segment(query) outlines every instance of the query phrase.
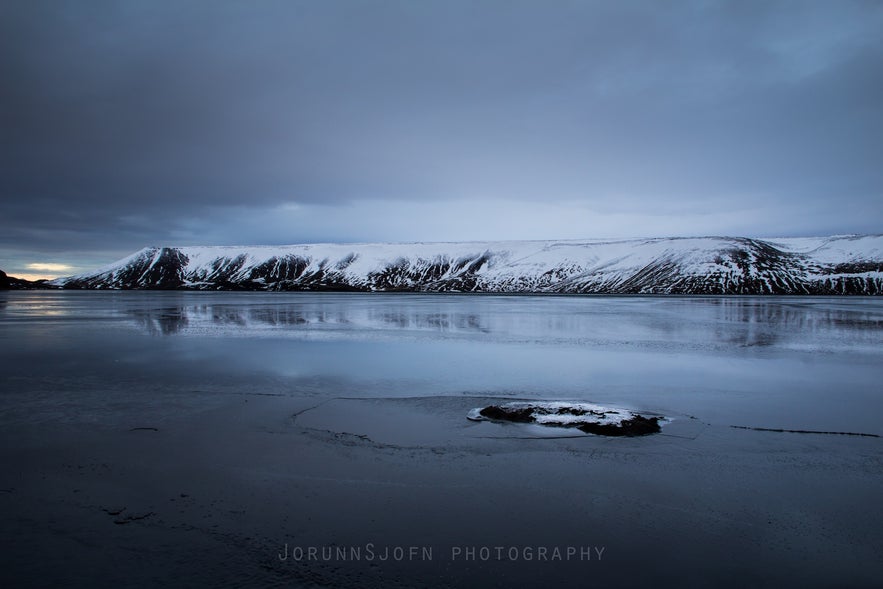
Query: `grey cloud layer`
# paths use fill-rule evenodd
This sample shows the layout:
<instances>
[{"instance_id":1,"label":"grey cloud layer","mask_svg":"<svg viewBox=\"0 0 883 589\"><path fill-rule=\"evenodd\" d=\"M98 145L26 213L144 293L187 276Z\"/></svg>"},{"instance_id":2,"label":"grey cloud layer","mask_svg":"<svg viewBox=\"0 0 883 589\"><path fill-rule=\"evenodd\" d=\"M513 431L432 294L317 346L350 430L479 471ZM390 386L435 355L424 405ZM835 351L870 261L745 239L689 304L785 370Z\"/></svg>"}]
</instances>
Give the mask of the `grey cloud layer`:
<instances>
[{"instance_id":1,"label":"grey cloud layer","mask_svg":"<svg viewBox=\"0 0 883 589\"><path fill-rule=\"evenodd\" d=\"M208 207L269 207L292 202L340 207L366 199L422 202L490 198L518 201L582 202L601 212L679 214L685 210L710 211L768 203L824 209L833 197L862 211L880 214L883 141L883 4L872 2L503 2L451 2L3 2L0 6L0 154L3 158L1 231L7 243L31 241L49 249L78 238L91 242L164 241L180 219L206 217ZM817 232L840 231L819 217Z\"/></svg>"}]
</instances>

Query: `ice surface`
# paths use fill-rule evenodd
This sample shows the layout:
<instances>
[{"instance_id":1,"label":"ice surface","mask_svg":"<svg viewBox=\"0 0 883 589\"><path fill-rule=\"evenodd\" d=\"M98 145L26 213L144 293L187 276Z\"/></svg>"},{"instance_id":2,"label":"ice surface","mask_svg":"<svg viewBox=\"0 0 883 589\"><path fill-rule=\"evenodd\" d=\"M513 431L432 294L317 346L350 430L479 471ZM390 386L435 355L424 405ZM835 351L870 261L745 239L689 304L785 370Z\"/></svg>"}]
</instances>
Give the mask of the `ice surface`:
<instances>
[{"instance_id":1,"label":"ice surface","mask_svg":"<svg viewBox=\"0 0 883 589\"><path fill-rule=\"evenodd\" d=\"M877 586L881 573L881 440L854 436L815 436L731 428L738 426L883 434L883 299L818 297L599 297L301 293L25 291L0 293L0 424L3 430L0 517L4 532L5 577L17 584L150 586L422 586L437 578L439 586L562 586L683 585L688 570L688 585L739 587L749 578L773 586ZM500 426L463 419L469 408L516 402L567 403L677 416L658 436L611 439L540 424ZM283 545L362 546L368 541L386 545L428 544L436 548L435 562L279 562ZM588 562L450 562L452 545L608 545L604 560ZM110 510L155 515L115 526Z\"/></svg>"}]
</instances>

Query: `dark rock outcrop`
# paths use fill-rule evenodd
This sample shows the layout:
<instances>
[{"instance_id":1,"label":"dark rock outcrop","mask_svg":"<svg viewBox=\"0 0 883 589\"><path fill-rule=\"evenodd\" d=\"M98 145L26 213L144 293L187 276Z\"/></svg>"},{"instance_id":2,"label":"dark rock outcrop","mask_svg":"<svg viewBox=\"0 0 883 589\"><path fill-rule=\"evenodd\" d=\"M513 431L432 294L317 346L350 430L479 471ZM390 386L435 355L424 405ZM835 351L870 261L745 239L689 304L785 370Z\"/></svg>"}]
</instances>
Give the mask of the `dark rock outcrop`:
<instances>
[{"instance_id":1,"label":"dark rock outcrop","mask_svg":"<svg viewBox=\"0 0 883 589\"><path fill-rule=\"evenodd\" d=\"M660 432L659 416L645 416L622 410L577 404L545 403L528 403L517 402L501 405L492 405L470 412L469 419L479 421L483 419L500 422L521 423L535 423L549 427L575 428L583 432L598 435L620 437L642 436Z\"/></svg>"}]
</instances>

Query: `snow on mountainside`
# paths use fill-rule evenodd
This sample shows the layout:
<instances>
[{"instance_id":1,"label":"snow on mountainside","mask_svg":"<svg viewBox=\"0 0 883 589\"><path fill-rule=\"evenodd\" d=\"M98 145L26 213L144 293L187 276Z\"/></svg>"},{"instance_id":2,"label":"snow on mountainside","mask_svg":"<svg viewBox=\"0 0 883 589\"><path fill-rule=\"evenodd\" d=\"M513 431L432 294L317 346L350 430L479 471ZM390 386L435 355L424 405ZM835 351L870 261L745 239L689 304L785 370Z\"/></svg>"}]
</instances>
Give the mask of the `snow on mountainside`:
<instances>
[{"instance_id":1,"label":"snow on mountainside","mask_svg":"<svg viewBox=\"0 0 883 589\"><path fill-rule=\"evenodd\" d=\"M331 244L237 247L150 247L96 271L53 281L64 288L119 289L419 291L633 294L883 294L883 235L766 239L722 237L615 240L379 244Z\"/></svg>"}]
</instances>

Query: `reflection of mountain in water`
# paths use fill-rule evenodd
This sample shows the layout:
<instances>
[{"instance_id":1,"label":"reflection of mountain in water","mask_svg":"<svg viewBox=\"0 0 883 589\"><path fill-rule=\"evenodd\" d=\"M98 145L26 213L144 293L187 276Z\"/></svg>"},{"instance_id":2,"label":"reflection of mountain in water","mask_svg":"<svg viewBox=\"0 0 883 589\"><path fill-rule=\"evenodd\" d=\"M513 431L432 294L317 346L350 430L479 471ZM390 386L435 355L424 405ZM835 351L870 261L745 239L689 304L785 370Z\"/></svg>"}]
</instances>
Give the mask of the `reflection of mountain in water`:
<instances>
[{"instance_id":1,"label":"reflection of mountain in water","mask_svg":"<svg viewBox=\"0 0 883 589\"><path fill-rule=\"evenodd\" d=\"M876 313L846 309L819 308L811 303L770 301L762 299L746 299L728 297L708 300L717 308L717 314L721 321L716 331L720 341L745 346L771 346L782 340L789 340L794 333L824 337L826 333L866 330L879 333L883 330L883 317Z\"/></svg>"},{"instance_id":2,"label":"reflection of mountain in water","mask_svg":"<svg viewBox=\"0 0 883 589\"><path fill-rule=\"evenodd\" d=\"M371 318L383 325L404 329L423 329L443 331L456 331L489 332L488 328L482 325L481 319L477 314L469 313L450 313L434 312L426 313L404 312L380 312L371 314Z\"/></svg>"},{"instance_id":3,"label":"reflection of mountain in water","mask_svg":"<svg viewBox=\"0 0 883 589\"><path fill-rule=\"evenodd\" d=\"M811 299L784 299L727 297L698 299L557 297L461 297L414 300L407 296L381 299L356 296L341 300L327 300L321 295L310 295L308 300L285 304L187 304L129 311L139 328L153 335L184 334L214 336L262 333L282 336L332 334L336 337L371 337L372 333L438 334L447 337L475 337L488 341L509 341L596 346L650 346L664 348L770 347L779 346L802 347L816 341L831 346L844 339L867 341L870 345L883 340L883 315L872 306L818 302Z\"/></svg>"},{"instance_id":4,"label":"reflection of mountain in water","mask_svg":"<svg viewBox=\"0 0 883 589\"><path fill-rule=\"evenodd\" d=\"M334 326L360 328L476 332L489 332L478 314L454 311L449 312L406 310L349 309L338 307L332 310L325 308L306 308L298 306L241 307L233 305L195 305L130 311L138 326L152 334L173 335L189 327L211 326L222 327L237 327L245 330L259 328L293 328L317 329Z\"/></svg>"},{"instance_id":5,"label":"reflection of mountain in water","mask_svg":"<svg viewBox=\"0 0 883 589\"><path fill-rule=\"evenodd\" d=\"M189 324L186 309L181 307L174 307L170 308L150 309L139 309L128 312L135 320L137 325L150 334L167 335L172 335L179 332Z\"/></svg>"}]
</instances>

